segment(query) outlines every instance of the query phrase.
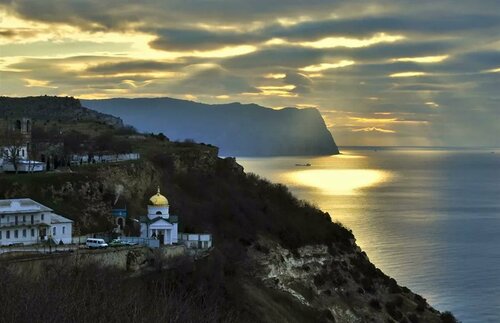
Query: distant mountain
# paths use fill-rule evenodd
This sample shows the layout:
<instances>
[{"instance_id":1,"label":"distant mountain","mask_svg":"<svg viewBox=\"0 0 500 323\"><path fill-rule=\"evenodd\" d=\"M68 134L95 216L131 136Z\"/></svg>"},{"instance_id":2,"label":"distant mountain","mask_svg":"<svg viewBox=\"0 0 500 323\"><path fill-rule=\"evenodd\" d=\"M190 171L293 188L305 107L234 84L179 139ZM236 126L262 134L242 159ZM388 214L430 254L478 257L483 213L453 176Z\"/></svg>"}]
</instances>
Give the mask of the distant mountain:
<instances>
[{"instance_id":1,"label":"distant mountain","mask_svg":"<svg viewBox=\"0 0 500 323\"><path fill-rule=\"evenodd\" d=\"M267 108L254 104L244 104L236 103L213 105L169 98L145 98L127 99L117 98L101 100L81 100L82 105L100 112L113 115L122 119L126 124L130 124L142 132L163 133L172 140L192 139L198 142L210 143L219 147L221 155L250 156L307 155L321 155L338 154L338 149L331 134L328 130L321 115L317 109L309 108L305 109L287 108L276 110Z\"/></svg>"}]
</instances>

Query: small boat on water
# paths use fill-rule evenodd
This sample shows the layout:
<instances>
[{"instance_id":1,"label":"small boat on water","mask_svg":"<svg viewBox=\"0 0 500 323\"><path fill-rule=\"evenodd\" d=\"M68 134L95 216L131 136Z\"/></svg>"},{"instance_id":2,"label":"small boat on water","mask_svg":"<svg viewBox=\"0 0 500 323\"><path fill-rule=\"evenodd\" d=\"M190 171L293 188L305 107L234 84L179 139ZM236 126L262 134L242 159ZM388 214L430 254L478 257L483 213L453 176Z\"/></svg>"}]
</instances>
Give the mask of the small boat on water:
<instances>
[{"instance_id":1,"label":"small boat on water","mask_svg":"<svg viewBox=\"0 0 500 323\"><path fill-rule=\"evenodd\" d=\"M296 165L295 163L295 166L300 167L309 167L312 165L310 163L302 164L297 163Z\"/></svg>"}]
</instances>

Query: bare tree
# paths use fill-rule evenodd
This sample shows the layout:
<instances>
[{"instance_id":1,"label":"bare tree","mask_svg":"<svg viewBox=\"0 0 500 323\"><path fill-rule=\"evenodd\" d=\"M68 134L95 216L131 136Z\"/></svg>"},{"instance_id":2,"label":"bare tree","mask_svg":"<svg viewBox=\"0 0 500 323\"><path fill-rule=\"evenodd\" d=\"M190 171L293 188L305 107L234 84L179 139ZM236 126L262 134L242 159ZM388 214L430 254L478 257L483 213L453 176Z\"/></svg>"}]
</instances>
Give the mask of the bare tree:
<instances>
[{"instance_id":1,"label":"bare tree","mask_svg":"<svg viewBox=\"0 0 500 323\"><path fill-rule=\"evenodd\" d=\"M26 139L24 135L19 131L10 127L5 127L0 133L0 147L1 151L0 156L3 158L4 162L11 163L17 175L18 170L19 162L25 157L22 156L23 148L26 148Z\"/></svg>"}]
</instances>

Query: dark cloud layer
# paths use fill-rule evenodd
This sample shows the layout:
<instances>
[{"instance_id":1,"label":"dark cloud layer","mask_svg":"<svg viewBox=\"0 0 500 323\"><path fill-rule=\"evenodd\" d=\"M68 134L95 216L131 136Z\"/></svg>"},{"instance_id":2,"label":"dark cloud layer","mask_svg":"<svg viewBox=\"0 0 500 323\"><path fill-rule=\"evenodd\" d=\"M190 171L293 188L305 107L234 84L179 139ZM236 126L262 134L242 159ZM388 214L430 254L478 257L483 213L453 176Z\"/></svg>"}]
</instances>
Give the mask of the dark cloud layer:
<instances>
[{"instance_id":1,"label":"dark cloud layer","mask_svg":"<svg viewBox=\"0 0 500 323\"><path fill-rule=\"evenodd\" d=\"M296 105L317 106L323 113L338 141L344 144L366 144L378 140L385 144L498 145L499 123L500 46L498 0L469 1L443 0L382 0L369 3L365 1L297 0L284 1L244 0L145 0L140 2L116 0L0 0L0 13L28 21L45 23L49 27L26 26L18 28L0 25L0 74L2 93L7 95L56 94L92 97L172 95L216 102L223 98L280 107ZM99 39L105 33L124 36L119 40L110 36ZM71 27L75 35L61 31L63 27ZM231 49L246 45L244 51ZM133 35L141 35L141 45Z\"/></svg>"}]
</instances>

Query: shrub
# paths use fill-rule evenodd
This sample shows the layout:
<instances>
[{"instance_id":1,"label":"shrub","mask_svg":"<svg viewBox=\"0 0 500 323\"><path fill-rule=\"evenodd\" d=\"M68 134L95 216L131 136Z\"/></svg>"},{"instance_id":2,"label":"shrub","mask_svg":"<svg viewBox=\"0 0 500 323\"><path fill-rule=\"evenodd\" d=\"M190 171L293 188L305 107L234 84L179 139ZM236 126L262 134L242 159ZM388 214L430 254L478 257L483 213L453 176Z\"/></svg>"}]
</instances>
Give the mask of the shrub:
<instances>
[{"instance_id":1,"label":"shrub","mask_svg":"<svg viewBox=\"0 0 500 323\"><path fill-rule=\"evenodd\" d=\"M410 322L415 323L419 323L419 321L418 317L415 313L411 313L413 314L408 315L408 320L409 318Z\"/></svg>"},{"instance_id":2,"label":"shrub","mask_svg":"<svg viewBox=\"0 0 500 323\"><path fill-rule=\"evenodd\" d=\"M378 300L374 298L370 300L369 305L373 308L377 310L381 310L381 306Z\"/></svg>"},{"instance_id":3,"label":"shrub","mask_svg":"<svg viewBox=\"0 0 500 323\"><path fill-rule=\"evenodd\" d=\"M447 311L442 313L441 313L440 317L443 323L456 323L458 322L451 312Z\"/></svg>"}]
</instances>

